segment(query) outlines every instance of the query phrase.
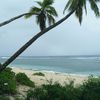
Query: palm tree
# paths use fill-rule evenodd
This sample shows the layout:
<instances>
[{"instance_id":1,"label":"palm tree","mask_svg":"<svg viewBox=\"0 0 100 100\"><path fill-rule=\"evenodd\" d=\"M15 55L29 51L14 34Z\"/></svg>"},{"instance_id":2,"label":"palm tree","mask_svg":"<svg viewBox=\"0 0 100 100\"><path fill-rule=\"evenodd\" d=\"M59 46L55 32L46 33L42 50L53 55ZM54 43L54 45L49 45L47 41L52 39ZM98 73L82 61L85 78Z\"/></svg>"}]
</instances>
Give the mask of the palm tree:
<instances>
[{"instance_id":1,"label":"palm tree","mask_svg":"<svg viewBox=\"0 0 100 100\"><path fill-rule=\"evenodd\" d=\"M82 12L85 7L85 9L87 13L86 4L86 0L73 0L69 0L64 10L65 11L68 7L68 9L70 12L63 18L54 24L50 26L47 28L46 28L42 31L38 33L32 38L24 45L14 54L6 61L2 64L0 64L0 71L2 71L13 61L23 52L34 42L40 37L47 32L52 29L59 25L66 20L75 12L77 16L78 17L80 22L82 21L82 13L84 12ZM91 8L94 12L95 15L98 16L100 15L99 13L99 9L97 5L98 2L100 2L100 0L91 0L93 1L89 0L88 0L91 6ZM82 2L84 1L84 3Z\"/></svg>"},{"instance_id":2,"label":"palm tree","mask_svg":"<svg viewBox=\"0 0 100 100\"><path fill-rule=\"evenodd\" d=\"M54 2L54 0L43 0L42 2L40 1L35 2L41 7L38 7L34 6L30 9L29 14L26 15L25 18L30 18L33 14L31 13L38 13L38 15L36 15L36 21L38 25L39 23L39 26L41 30L41 31L45 29L46 27L46 21L48 21L48 24L51 25L55 23L55 17L59 16L58 15L55 9L52 5Z\"/></svg>"},{"instance_id":3,"label":"palm tree","mask_svg":"<svg viewBox=\"0 0 100 100\"><path fill-rule=\"evenodd\" d=\"M79 20L80 24L81 24L83 16L83 12L85 8L85 12L87 15L87 5L86 7L87 0L69 0L65 7L64 11L63 12L64 14L67 9L70 11L73 11L76 7L77 5L77 9L75 10L75 14L76 16ZM94 15L95 13L96 17L100 16L99 9L97 5L98 2L100 2L100 0L88 0L89 3L92 10L93 12L94 10Z\"/></svg>"}]
</instances>

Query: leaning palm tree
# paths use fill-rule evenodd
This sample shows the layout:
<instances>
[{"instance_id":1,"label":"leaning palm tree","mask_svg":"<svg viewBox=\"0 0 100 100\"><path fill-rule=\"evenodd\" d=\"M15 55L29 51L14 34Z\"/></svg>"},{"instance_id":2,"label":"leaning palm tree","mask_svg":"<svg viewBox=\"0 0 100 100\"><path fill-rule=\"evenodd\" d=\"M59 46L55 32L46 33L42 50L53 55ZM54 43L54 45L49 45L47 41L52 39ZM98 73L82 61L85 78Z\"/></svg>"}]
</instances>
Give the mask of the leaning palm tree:
<instances>
[{"instance_id":1,"label":"leaning palm tree","mask_svg":"<svg viewBox=\"0 0 100 100\"><path fill-rule=\"evenodd\" d=\"M55 9L52 5L54 2L54 0L43 0L42 2L40 1L36 1L36 3L41 7L38 7L34 6L30 9L29 14L26 15L25 18L30 18L33 14L31 13L38 13L38 15L36 15L36 21L39 26L41 30L41 31L45 29L46 27L46 21L48 21L48 24L51 25L55 23L55 17L59 16L58 15Z\"/></svg>"},{"instance_id":2,"label":"leaning palm tree","mask_svg":"<svg viewBox=\"0 0 100 100\"><path fill-rule=\"evenodd\" d=\"M46 28L42 31L38 33L33 37L24 45L14 54L6 61L2 64L0 64L0 71L2 71L13 61L23 52L34 42L40 37L47 32L52 29L59 25L66 20L74 13L77 15L77 19L78 17L80 24L82 20L83 10L84 8L87 13L86 4L87 1L85 0L69 0L64 10L64 13L68 8L69 12L64 18L63 18L54 24L50 26L47 28ZM91 6L91 8L94 12L95 15L98 16L100 15L98 6L97 5L98 2L100 2L100 0L88 0Z\"/></svg>"}]
</instances>

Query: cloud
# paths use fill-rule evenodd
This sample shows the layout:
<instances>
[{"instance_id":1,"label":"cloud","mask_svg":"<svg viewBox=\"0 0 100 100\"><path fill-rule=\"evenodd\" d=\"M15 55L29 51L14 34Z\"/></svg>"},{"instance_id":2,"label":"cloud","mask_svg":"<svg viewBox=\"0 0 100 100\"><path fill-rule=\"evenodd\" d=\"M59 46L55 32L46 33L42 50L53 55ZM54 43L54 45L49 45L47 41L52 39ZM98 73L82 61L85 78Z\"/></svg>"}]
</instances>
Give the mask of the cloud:
<instances>
[{"instance_id":1,"label":"cloud","mask_svg":"<svg viewBox=\"0 0 100 100\"><path fill-rule=\"evenodd\" d=\"M67 20L63 23L57 27L48 32L43 36L39 39L25 51L22 55L28 55L32 56L41 55L72 55L95 54L100 54L100 49L99 45L100 41L100 27L99 29L100 23L100 18L96 19L93 15L93 12L90 12L90 9L88 12L88 16L84 16L83 22L81 26L75 16L73 15ZM38 32L39 32L39 28L36 24L35 22L35 18L33 18L26 20L23 18L20 19L6 26L0 28L0 55L11 55L17 50L32 37ZM1 13L0 18L0 22L7 19L20 14L28 11L30 7L31 7L35 4L33 0L2 0L0 4L0 11ZM55 0L55 4L54 5L58 11L60 17L57 18L57 20L63 17L62 11L65 5L66 0L60 1L62 0Z\"/></svg>"}]
</instances>

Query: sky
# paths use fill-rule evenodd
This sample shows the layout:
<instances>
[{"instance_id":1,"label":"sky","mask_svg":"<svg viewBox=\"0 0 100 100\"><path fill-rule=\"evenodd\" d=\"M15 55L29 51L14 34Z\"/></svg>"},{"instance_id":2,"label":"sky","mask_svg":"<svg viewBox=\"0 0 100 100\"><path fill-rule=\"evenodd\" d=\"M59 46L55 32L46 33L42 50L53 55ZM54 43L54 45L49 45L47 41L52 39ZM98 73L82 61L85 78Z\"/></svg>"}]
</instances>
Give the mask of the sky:
<instances>
[{"instance_id":1,"label":"sky","mask_svg":"<svg viewBox=\"0 0 100 100\"><path fill-rule=\"evenodd\" d=\"M81 27L80 25L74 14L64 22L55 28L51 30L41 37L35 42L26 50L20 55L23 56L48 56L75 55L100 55L100 18L96 18L94 15L94 14L90 9L89 5L87 3L88 9L88 14L83 16L83 21ZM37 33L40 31L38 25L37 25L35 20L35 16L34 16L29 19L21 18L5 26L1 27L0 28L0 56L10 56L13 54L23 45L31 38ZM35 0L1 0L0 3L0 22L2 22L15 16L29 11L30 7L36 5ZM54 6L58 12L59 17L55 19L58 20L65 16L64 14L63 16L63 10L65 6L66 2L66 0L55 0ZM100 3L99 6L100 8Z\"/></svg>"}]
</instances>

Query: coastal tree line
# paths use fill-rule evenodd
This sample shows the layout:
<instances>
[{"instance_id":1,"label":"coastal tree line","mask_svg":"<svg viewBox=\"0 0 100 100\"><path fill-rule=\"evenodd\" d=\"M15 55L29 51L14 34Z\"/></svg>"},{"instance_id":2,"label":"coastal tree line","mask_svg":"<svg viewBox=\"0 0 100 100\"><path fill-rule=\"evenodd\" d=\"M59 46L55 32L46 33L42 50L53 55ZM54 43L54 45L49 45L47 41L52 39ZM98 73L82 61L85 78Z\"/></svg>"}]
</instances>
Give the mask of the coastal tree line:
<instances>
[{"instance_id":1,"label":"coastal tree line","mask_svg":"<svg viewBox=\"0 0 100 100\"><path fill-rule=\"evenodd\" d=\"M99 2L100 4L100 0L68 0L68 1L66 0L67 3L63 11L64 15L66 11L68 11L68 15L67 13L63 18L56 22L55 19L58 15L56 9L52 6L54 2L54 0L42 0L44 1L39 1L35 2L41 7L37 7L33 6L28 13L25 13L18 16L12 18L8 20L1 23L0 22L0 27L4 27L3 26L8 24L22 17L29 18L32 16L34 17L34 16L36 17L36 21L40 28L40 32L39 32L34 36L25 44L16 52L6 61L2 64L0 64L0 72L1 72L13 61L22 53L33 43L40 37L52 29L56 27L68 19L71 15L75 13L75 14L78 19L81 25L82 22L84 10L85 10L86 15L87 13L87 2L89 2L91 10L93 11L96 17L99 17L100 15L98 4ZM47 21L49 26L47 28L46 22Z\"/></svg>"}]
</instances>

